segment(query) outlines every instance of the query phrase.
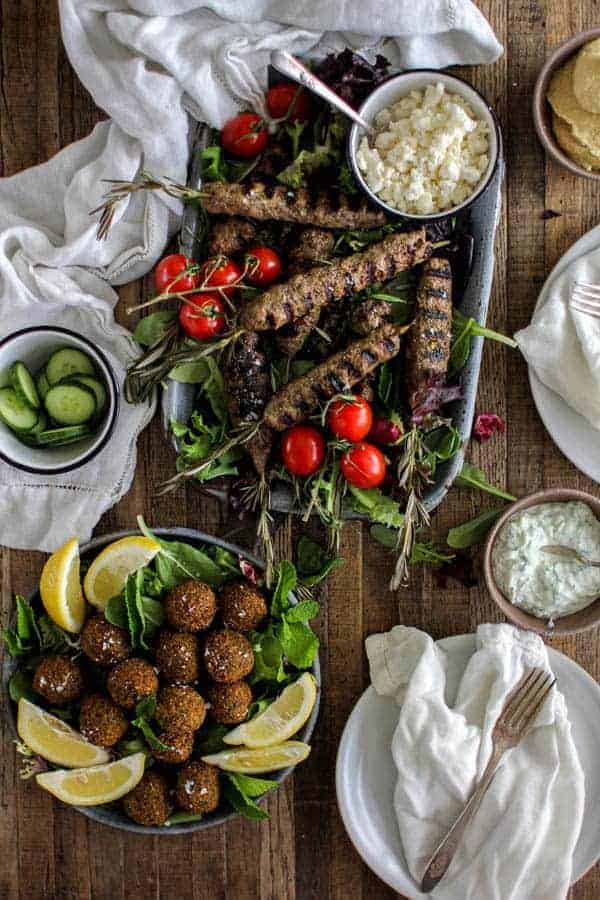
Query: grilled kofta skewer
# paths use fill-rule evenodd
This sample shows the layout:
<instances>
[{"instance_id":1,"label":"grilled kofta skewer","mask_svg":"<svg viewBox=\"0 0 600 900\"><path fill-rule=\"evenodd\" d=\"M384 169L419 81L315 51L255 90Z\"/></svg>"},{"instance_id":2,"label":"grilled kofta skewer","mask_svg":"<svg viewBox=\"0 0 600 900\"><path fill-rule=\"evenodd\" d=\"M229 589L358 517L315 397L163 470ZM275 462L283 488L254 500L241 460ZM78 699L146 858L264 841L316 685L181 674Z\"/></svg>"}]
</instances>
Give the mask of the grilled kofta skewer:
<instances>
[{"instance_id":1,"label":"grilled kofta skewer","mask_svg":"<svg viewBox=\"0 0 600 900\"><path fill-rule=\"evenodd\" d=\"M385 224L387 219L384 213L369 205L365 199L354 200L336 191L311 192L305 188L291 189L282 185L275 186L257 180L246 183L210 182L202 186L203 206L208 213L244 216L257 220L279 220L328 228L355 229L377 227Z\"/></svg>"},{"instance_id":2,"label":"grilled kofta skewer","mask_svg":"<svg viewBox=\"0 0 600 900\"><path fill-rule=\"evenodd\" d=\"M256 226L252 223L239 217L232 216L224 220L215 222L212 228L207 249L208 256L231 256L243 250L254 238L256 234Z\"/></svg>"},{"instance_id":3,"label":"grilled kofta skewer","mask_svg":"<svg viewBox=\"0 0 600 900\"><path fill-rule=\"evenodd\" d=\"M416 394L434 380L444 381L448 369L452 336L452 272L449 260L439 257L432 257L424 264L417 291L415 320L409 332L407 348L407 375L409 395L409 403Z\"/></svg>"},{"instance_id":4,"label":"grilled kofta skewer","mask_svg":"<svg viewBox=\"0 0 600 900\"><path fill-rule=\"evenodd\" d=\"M375 331L368 337L353 343L313 369L305 375L290 382L275 393L265 408L263 421L271 428L279 432L306 419L320 406L337 394L347 392L356 384L360 382L380 365L398 354L401 344L401 336L407 327L388 324Z\"/></svg>"},{"instance_id":5,"label":"grilled kofta skewer","mask_svg":"<svg viewBox=\"0 0 600 900\"><path fill-rule=\"evenodd\" d=\"M244 328L253 331L276 330L318 308L358 292L375 283L389 281L401 272L425 260L431 255L432 246L426 237L425 230L421 228L411 232L391 235L362 252L353 254L328 265L315 267L304 273L297 274L286 282L277 284L246 304L241 314L241 323Z\"/></svg>"},{"instance_id":6,"label":"grilled kofta skewer","mask_svg":"<svg viewBox=\"0 0 600 900\"><path fill-rule=\"evenodd\" d=\"M233 347L231 355L224 371L224 378L228 401L228 407L231 423L235 428L248 423L260 421L266 404L271 394L271 386L268 363L265 355L260 348L260 338L256 333L246 332L239 337ZM251 457L258 475L263 475L272 444L272 432L262 424L257 433L245 444L245 448Z\"/></svg>"}]
</instances>

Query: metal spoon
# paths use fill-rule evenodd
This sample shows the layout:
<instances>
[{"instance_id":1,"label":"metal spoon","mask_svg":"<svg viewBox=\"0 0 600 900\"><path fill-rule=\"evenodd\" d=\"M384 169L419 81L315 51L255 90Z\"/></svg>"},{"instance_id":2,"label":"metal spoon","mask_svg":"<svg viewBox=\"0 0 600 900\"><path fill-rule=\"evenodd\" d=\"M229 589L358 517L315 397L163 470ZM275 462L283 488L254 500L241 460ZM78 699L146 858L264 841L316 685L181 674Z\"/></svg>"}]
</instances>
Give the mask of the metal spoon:
<instances>
[{"instance_id":1,"label":"metal spoon","mask_svg":"<svg viewBox=\"0 0 600 900\"><path fill-rule=\"evenodd\" d=\"M540 548L540 549L545 552L555 556L577 561L583 565L600 568L600 560L592 560L573 548L561 545L547 545Z\"/></svg>"},{"instance_id":2,"label":"metal spoon","mask_svg":"<svg viewBox=\"0 0 600 900\"><path fill-rule=\"evenodd\" d=\"M372 140L376 133L375 129L368 123L346 102L317 77L301 62L289 52L277 50L271 53L270 62L275 69L288 78L300 84L323 99L339 111L363 128Z\"/></svg>"}]
</instances>

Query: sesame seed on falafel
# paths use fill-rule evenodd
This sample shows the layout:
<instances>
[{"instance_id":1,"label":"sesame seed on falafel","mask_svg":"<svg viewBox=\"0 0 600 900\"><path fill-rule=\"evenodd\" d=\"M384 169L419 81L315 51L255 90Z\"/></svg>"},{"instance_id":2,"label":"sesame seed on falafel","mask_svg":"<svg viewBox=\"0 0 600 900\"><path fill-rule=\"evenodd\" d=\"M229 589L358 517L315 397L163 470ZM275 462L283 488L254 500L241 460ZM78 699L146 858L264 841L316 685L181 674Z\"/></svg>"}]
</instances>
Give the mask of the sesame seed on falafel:
<instances>
[{"instance_id":1,"label":"sesame seed on falafel","mask_svg":"<svg viewBox=\"0 0 600 900\"><path fill-rule=\"evenodd\" d=\"M136 787L123 798L123 806L126 813L135 823L145 826L155 826L162 825L169 816L170 810L168 800L168 787L167 782L163 775L150 769L144 775Z\"/></svg>"},{"instance_id":2,"label":"sesame seed on falafel","mask_svg":"<svg viewBox=\"0 0 600 900\"><path fill-rule=\"evenodd\" d=\"M161 688L158 695L155 715L155 719L164 731L196 731L203 725L206 715L206 707L202 696L192 687L188 685L168 685Z\"/></svg>"},{"instance_id":3,"label":"sesame seed on falafel","mask_svg":"<svg viewBox=\"0 0 600 900\"><path fill-rule=\"evenodd\" d=\"M158 740L168 749L162 749L153 748L151 752L154 758L159 761L166 764L178 764L187 761L192 754L194 742L194 736L192 732L186 731L177 732L165 731L158 735Z\"/></svg>"},{"instance_id":4,"label":"sesame seed on falafel","mask_svg":"<svg viewBox=\"0 0 600 900\"><path fill-rule=\"evenodd\" d=\"M268 613L267 605L264 597L256 588L245 582L235 582L226 585L221 592L219 600L223 624L227 627L240 632L248 632L256 628Z\"/></svg>"},{"instance_id":5,"label":"sesame seed on falafel","mask_svg":"<svg viewBox=\"0 0 600 900\"><path fill-rule=\"evenodd\" d=\"M79 714L79 728L85 738L95 745L107 748L114 746L124 735L128 729L129 723L117 705L108 697L98 692L84 697L81 702Z\"/></svg>"},{"instance_id":6,"label":"sesame seed on falafel","mask_svg":"<svg viewBox=\"0 0 600 900\"><path fill-rule=\"evenodd\" d=\"M241 633L227 629L211 632L206 638L204 646L204 663L207 673L217 683L229 683L242 680L252 671L254 664L254 656L252 648L248 640Z\"/></svg>"},{"instance_id":7,"label":"sesame seed on falafel","mask_svg":"<svg viewBox=\"0 0 600 900\"><path fill-rule=\"evenodd\" d=\"M118 663L109 674L107 681L107 687L110 694L115 703L124 708L129 710L133 709L140 700L157 692L158 688L158 678L154 669L150 663L140 658L131 658Z\"/></svg>"},{"instance_id":8,"label":"sesame seed on falafel","mask_svg":"<svg viewBox=\"0 0 600 900\"><path fill-rule=\"evenodd\" d=\"M175 797L177 806L181 809L192 813L203 814L212 812L219 806L220 798L220 792L219 773L217 768L201 761L193 761L182 768L178 775Z\"/></svg>"},{"instance_id":9,"label":"sesame seed on falafel","mask_svg":"<svg viewBox=\"0 0 600 900\"><path fill-rule=\"evenodd\" d=\"M94 616L85 623L81 636L81 647L85 655L95 663L102 666L112 666L127 658L132 653L128 632L124 629L110 623L102 616Z\"/></svg>"},{"instance_id":10,"label":"sesame seed on falafel","mask_svg":"<svg viewBox=\"0 0 600 900\"><path fill-rule=\"evenodd\" d=\"M193 634L176 632L165 629L159 635L156 650L156 663L164 680L173 683L186 684L197 680L199 674L198 645L197 637Z\"/></svg>"},{"instance_id":11,"label":"sesame seed on falafel","mask_svg":"<svg viewBox=\"0 0 600 900\"><path fill-rule=\"evenodd\" d=\"M207 695L210 705L209 711L211 718L219 724L228 725L235 725L241 723L246 717L253 698L250 686L245 681L237 681L229 684L215 684L208 687Z\"/></svg>"},{"instance_id":12,"label":"sesame seed on falafel","mask_svg":"<svg viewBox=\"0 0 600 900\"><path fill-rule=\"evenodd\" d=\"M188 580L178 585L169 592L163 601L163 605L167 621L174 630L185 632L197 632L209 627L215 617L217 606L215 593L208 584L192 580Z\"/></svg>"},{"instance_id":13,"label":"sesame seed on falafel","mask_svg":"<svg viewBox=\"0 0 600 900\"><path fill-rule=\"evenodd\" d=\"M50 655L41 659L35 671L33 682L33 689L51 704L58 705L63 705L71 702L79 698L83 692L84 686L82 671L78 663L66 657L57 655Z\"/></svg>"}]
</instances>

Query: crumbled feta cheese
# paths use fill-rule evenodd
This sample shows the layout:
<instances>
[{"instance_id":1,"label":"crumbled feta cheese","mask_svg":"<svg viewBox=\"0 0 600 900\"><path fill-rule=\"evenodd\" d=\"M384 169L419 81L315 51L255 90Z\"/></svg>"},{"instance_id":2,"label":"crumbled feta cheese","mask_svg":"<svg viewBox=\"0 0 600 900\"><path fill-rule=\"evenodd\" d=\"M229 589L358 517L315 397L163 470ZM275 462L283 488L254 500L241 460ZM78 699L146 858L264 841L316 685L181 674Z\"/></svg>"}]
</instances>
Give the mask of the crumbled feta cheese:
<instances>
[{"instance_id":1,"label":"crumbled feta cheese","mask_svg":"<svg viewBox=\"0 0 600 900\"><path fill-rule=\"evenodd\" d=\"M475 190L489 164L489 137L487 124L477 118L470 105L459 95L447 92L442 82L427 85L424 91L413 91L375 116L376 137L372 148L366 136L361 142L357 152L357 164L370 188L385 202L402 212L423 215L441 212L466 200Z\"/></svg>"}]
</instances>

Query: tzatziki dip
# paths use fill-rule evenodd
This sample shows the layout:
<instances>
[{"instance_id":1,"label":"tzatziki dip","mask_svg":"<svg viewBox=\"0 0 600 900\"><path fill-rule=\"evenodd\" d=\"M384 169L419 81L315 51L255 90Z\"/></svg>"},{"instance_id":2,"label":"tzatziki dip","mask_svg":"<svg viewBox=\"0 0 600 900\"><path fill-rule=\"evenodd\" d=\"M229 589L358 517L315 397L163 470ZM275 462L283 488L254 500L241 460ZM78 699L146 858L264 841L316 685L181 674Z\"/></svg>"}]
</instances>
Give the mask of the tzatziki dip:
<instances>
[{"instance_id":1,"label":"tzatziki dip","mask_svg":"<svg viewBox=\"0 0 600 900\"><path fill-rule=\"evenodd\" d=\"M600 594L600 569L587 566L576 560L553 555L543 550L543 546L558 545L574 549L591 559L600 560L600 523L588 505L579 501L541 503L517 513L506 522L499 532L492 551L492 568L495 581L506 597L515 605L539 618L553 620L577 611L591 604Z\"/></svg>"}]
</instances>

